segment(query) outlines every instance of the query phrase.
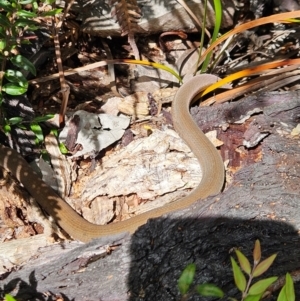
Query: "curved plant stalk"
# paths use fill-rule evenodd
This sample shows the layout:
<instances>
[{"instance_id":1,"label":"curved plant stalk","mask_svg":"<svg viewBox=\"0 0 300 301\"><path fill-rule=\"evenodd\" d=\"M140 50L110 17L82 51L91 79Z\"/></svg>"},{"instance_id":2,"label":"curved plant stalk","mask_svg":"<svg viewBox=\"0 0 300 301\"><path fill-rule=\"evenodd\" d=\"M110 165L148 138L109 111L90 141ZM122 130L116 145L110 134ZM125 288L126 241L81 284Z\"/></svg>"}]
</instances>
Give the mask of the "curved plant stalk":
<instances>
[{"instance_id":1,"label":"curved plant stalk","mask_svg":"<svg viewBox=\"0 0 300 301\"><path fill-rule=\"evenodd\" d=\"M215 24L213 34L211 39L211 43L214 43L216 40L218 36L220 30L222 19L222 4L220 0L214 0L215 18ZM206 57L201 68L201 73L205 73L207 71L207 67L210 61L211 56L212 52L209 52ZM199 56L199 62L200 60L200 54ZM199 66L199 63L197 63L197 66Z\"/></svg>"},{"instance_id":2,"label":"curved plant stalk","mask_svg":"<svg viewBox=\"0 0 300 301\"><path fill-rule=\"evenodd\" d=\"M64 70L64 76L67 76L75 74L80 72L89 70L97 68L102 66L106 66L108 64L137 64L147 66L152 66L152 67L164 70L170 73L176 77L180 83L182 83L182 79L177 72L170 68L161 64L142 60L124 59L116 59L114 60L110 60L102 61L94 63L77 68L72 69ZM35 84L59 78L59 73L56 73L49 76L33 79L28 82L31 84Z\"/></svg>"},{"instance_id":3,"label":"curved plant stalk","mask_svg":"<svg viewBox=\"0 0 300 301\"><path fill-rule=\"evenodd\" d=\"M139 60L125 59L122 59L118 60L113 60L114 63L121 63L136 64L141 65L154 67L155 68L164 70L170 73L176 77L179 81L181 83L182 83L182 79L177 72L176 72L172 69L164 65L158 63L146 61L144 60Z\"/></svg>"},{"instance_id":4,"label":"curved plant stalk","mask_svg":"<svg viewBox=\"0 0 300 301\"><path fill-rule=\"evenodd\" d=\"M259 90L261 87L263 92L267 89L274 91L277 87L283 84L287 84L295 82L299 79L300 71L298 68L298 65L291 65L283 68L267 70L267 73L259 77L254 78L249 80L241 86L238 86L233 89L229 90L213 95L207 99L201 102L200 106L208 106L216 103L220 104L236 98L250 92ZM281 84L275 84L279 82Z\"/></svg>"},{"instance_id":5,"label":"curved plant stalk","mask_svg":"<svg viewBox=\"0 0 300 301\"><path fill-rule=\"evenodd\" d=\"M201 97L215 90L220 87L233 81L240 78L255 75L267 70L282 66L289 65L300 65L300 60L299 58L297 59L286 59L273 62L264 64L251 68L246 69L235 73L228 76L214 84L210 86L205 90L201 93Z\"/></svg>"}]
</instances>

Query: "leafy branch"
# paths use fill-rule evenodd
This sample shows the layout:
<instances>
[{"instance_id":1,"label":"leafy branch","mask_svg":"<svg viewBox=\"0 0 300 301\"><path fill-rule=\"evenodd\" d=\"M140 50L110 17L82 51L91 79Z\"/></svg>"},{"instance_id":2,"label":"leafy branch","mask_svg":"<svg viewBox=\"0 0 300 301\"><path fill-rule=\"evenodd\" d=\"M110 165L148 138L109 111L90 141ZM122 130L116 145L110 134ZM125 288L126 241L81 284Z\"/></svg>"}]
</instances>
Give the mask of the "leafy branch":
<instances>
[{"instance_id":1,"label":"leafy branch","mask_svg":"<svg viewBox=\"0 0 300 301\"><path fill-rule=\"evenodd\" d=\"M256 283L252 284L253 279L260 276L268 270L273 263L277 255L276 253L261 261L261 248L259 240L256 240L253 252L253 268L246 256L240 250L235 250L238 262L231 256L231 263L233 272L233 276L235 284L238 289L242 294L241 301L259 301L264 297L268 289L278 278L277 276L271 277L257 281ZM195 264L189 264L182 273L178 281L178 287L180 292L183 296L183 300L185 300L190 290L191 285L193 281L196 270ZM278 296L277 301L295 301L295 296L293 279L289 273L287 273L285 279L285 283ZM220 288L213 284L205 284L197 285L193 291L195 291L200 295L207 297L215 297L222 298L225 294ZM229 297L230 300L237 301L237 299ZM249 277L247 282L245 274Z\"/></svg>"}]
</instances>

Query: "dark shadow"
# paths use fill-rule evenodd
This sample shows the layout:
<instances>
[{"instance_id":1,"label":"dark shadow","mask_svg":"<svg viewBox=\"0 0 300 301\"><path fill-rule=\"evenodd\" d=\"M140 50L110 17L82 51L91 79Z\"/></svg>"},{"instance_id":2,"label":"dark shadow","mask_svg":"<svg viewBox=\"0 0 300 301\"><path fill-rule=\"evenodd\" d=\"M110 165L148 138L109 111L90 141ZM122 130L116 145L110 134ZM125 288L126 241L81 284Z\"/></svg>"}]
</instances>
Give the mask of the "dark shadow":
<instances>
[{"instance_id":1,"label":"dark shadow","mask_svg":"<svg viewBox=\"0 0 300 301\"><path fill-rule=\"evenodd\" d=\"M8 283L3 286L4 287L0 289L0 298L3 299L6 293L7 294L11 293L14 295L15 299L18 301L24 300L39 301L46 301L57 300L58 295L53 294L50 292L48 292L48 296L44 293L39 292L36 290L37 286L37 282L36 280L34 270L29 276L28 283L25 281L21 279L17 278L12 280ZM63 300L66 301L72 301L63 295L60 296L64 298ZM18 290L18 294L14 294L12 293ZM55 297L56 299L53 298Z\"/></svg>"},{"instance_id":2,"label":"dark shadow","mask_svg":"<svg viewBox=\"0 0 300 301\"><path fill-rule=\"evenodd\" d=\"M240 295L234 285L231 267L230 255L236 258L233 249L238 249L246 255L252 264L252 252L255 240L259 239L261 243L263 259L275 253L278 254L275 262L263 277L278 276L284 276L286 272L291 272L300 268L300 239L296 229L286 223L273 221L257 221L237 219L230 219L223 217L214 218L184 219L152 221L145 227L143 227L134 235L131 246L131 265L128 283L130 290L130 301L137 300L180 300L180 295L177 286L177 282L183 269L190 263L195 263L197 268L194 284L213 283L222 288L228 296L240 299ZM204 298L194 293L186 300L204 300ZM300 285L296 284L296 294L300 297ZM277 300L273 297L267 300Z\"/></svg>"},{"instance_id":3,"label":"dark shadow","mask_svg":"<svg viewBox=\"0 0 300 301\"><path fill-rule=\"evenodd\" d=\"M103 243L103 239L84 245L64 255L59 259L34 268L27 265L24 271L15 272L1 281L5 293L15 292L18 300L55 300L54 295L63 295L68 297L63 300L101 300L105 301L120 300L159 300L164 301L181 300L177 287L177 281L183 269L190 263L196 263L197 269L194 284L213 283L219 286L230 296L240 299L240 295L234 285L230 263L230 256L235 257L234 249L239 249L249 258L251 263L253 246L256 239L261 241L263 259L274 253L278 254L275 262L263 277L275 276L284 276L287 272L291 272L300 268L300 239L296 229L287 223L276 221L259 221L219 217L179 218L161 218L152 220L142 227L129 239L125 239L122 245L108 256L91 262L85 266L79 266L78 260L90 247L99 248ZM187 300L210 300L200 297L194 293ZM300 296L300 285L295 283L296 296ZM30 275L28 284L21 275ZM53 295L47 297L42 293L51 291ZM196 210L190 211L188 215L197 215ZM276 300L276 294L266 300ZM19 274L22 279L12 277Z\"/></svg>"},{"instance_id":4,"label":"dark shadow","mask_svg":"<svg viewBox=\"0 0 300 301\"><path fill-rule=\"evenodd\" d=\"M10 131L6 133L6 137L3 144L8 144L11 148L15 149L30 161L39 153L38 146L35 141L36 136L30 128L30 124L35 117L35 114L31 104L28 99L27 95L13 96L6 94L2 105L7 119L21 117L23 121L19 124L10 126ZM1 136L4 136L3 132Z\"/></svg>"}]
</instances>

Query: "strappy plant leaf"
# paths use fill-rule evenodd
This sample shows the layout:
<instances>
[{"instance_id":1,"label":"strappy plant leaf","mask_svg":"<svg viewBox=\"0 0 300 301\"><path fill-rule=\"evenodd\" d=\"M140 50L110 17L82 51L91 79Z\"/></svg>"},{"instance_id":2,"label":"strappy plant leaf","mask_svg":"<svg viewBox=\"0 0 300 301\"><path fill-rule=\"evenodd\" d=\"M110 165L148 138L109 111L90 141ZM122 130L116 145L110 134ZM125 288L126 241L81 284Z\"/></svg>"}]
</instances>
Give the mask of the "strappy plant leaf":
<instances>
[{"instance_id":1,"label":"strappy plant leaf","mask_svg":"<svg viewBox=\"0 0 300 301\"><path fill-rule=\"evenodd\" d=\"M286 275L286 282L284 286L282 288L279 294L277 301L295 301L295 296L294 285L293 280L290 274L288 272Z\"/></svg>"},{"instance_id":2,"label":"strappy plant leaf","mask_svg":"<svg viewBox=\"0 0 300 301\"><path fill-rule=\"evenodd\" d=\"M184 270L181 275L178 281L178 287L181 294L184 295L187 293L193 281L196 269L196 265L194 264L189 264Z\"/></svg>"},{"instance_id":3,"label":"strappy plant leaf","mask_svg":"<svg viewBox=\"0 0 300 301\"><path fill-rule=\"evenodd\" d=\"M256 282L256 283L251 286L248 293L251 295L258 295L264 293L268 287L278 279L278 277L270 277Z\"/></svg>"},{"instance_id":4,"label":"strappy plant leaf","mask_svg":"<svg viewBox=\"0 0 300 301\"><path fill-rule=\"evenodd\" d=\"M234 277L234 281L236 285L237 288L242 292L244 292L246 288L246 279L244 275L233 257L231 257L231 261Z\"/></svg>"},{"instance_id":5,"label":"strappy plant leaf","mask_svg":"<svg viewBox=\"0 0 300 301\"><path fill-rule=\"evenodd\" d=\"M203 285L198 285L196 288L197 291L200 295L208 297L213 297L222 298L224 295L224 293L220 288L213 284L201 284Z\"/></svg>"},{"instance_id":6,"label":"strappy plant leaf","mask_svg":"<svg viewBox=\"0 0 300 301\"><path fill-rule=\"evenodd\" d=\"M241 267L246 274L250 275L251 271L251 266L248 259L246 257L243 253L238 250L235 251L235 252L237 256L239 263Z\"/></svg>"},{"instance_id":7,"label":"strappy plant leaf","mask_svg":"<svg viewBox=\"0 0 300 301\"><path fill-rule=\"evenodd\" d=\"M278 254L274 254L272 255L263 261L258 264L254 269L253 273L253 277L257 277L261 275L266 271L267 271L274 261L277 255Z\"/></svg>"},{"instance_id":8,"label":"strappy plant leaf","mask_svg":"<svg viewBox=\"0 0 300 301\"><path fill-rule=\"evenodd\" d=\"M255 244L253 251L253 256L255 266L256 265L260 262L261 258L261 249L260 242L261 241L257 240L256 239Z\"/></svg>"}]
</instances>

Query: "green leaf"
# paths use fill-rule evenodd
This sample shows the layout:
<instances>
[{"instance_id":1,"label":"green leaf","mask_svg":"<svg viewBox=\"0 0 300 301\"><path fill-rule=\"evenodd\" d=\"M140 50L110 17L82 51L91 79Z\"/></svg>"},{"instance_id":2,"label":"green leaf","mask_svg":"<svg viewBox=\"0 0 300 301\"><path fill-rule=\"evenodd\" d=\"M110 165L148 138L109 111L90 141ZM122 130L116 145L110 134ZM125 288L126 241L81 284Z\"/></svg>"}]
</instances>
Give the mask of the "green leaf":
<instances>
[{"instance_id":1,"label":"green leaf","mask_svg":"<svg viewBox=\"0 0 300 301\"><path fill-rule=\"evenodd\" d=\"M5 39L1 39L0 42L0 52L4 52L3 51L6 47L7 44Z\"/></svg>"},{"instance_id":2,"label":"green leaf","mask_svg":"<svg viewBox=\"0 0 300 301\"><path fill-rule=\"evenodd\" d=\"M33 7L33 11L37 12L35 11L37 11L39 6L37 2L38 1L34 1L32 7Z\"/></svg>"},{"instance_id":3,"label":"green leaf","mask_svg":"<svg viewBox=\"0 0 300 301\"><path fill-rule=\"evenodd\" d=\"M19 5L19 3L15 0L10 1L12 2L12 6L14 9L14 11L19 10L21 9L21 5Z\"/></svg>"},{"instance_id":4,"label":"green leaf","mask_svg":"<svg viewBox=\"0 0 300 301\"><path fill-rule=\"evenodd\" d=\"M27 90L27 88L19 86L13 83L8 83L6 84L2 87L2 89L3 91L10 95L20 95L24 94Z\"/></svg>"},{"instance_id":5,"label":"green leaf","mask_svg":"<svg viewBox=\"0 0 300 301\"><path fill-rule=\"evenodd\" d=\"M35 31L39 29L40 27L37 25L27 25L26 30L30 30ZM28 40L26 39L22 39L24 40L21 40L21 44L30 44L32 43Z\"/></svg>"},{"instance_id":6,"label":"green leaf","mask_svg":"<svg viewBox=\"0 0 300 301\"><path fill-rule=\"evenodd\" d=\"M246 287L246 279L244 275L239 267L233 257L231 257L231 262L233 270L235 284L240 291L243 292L245 291Z\"/></svg>"},{"instance_id":7,"label":"green leaf","mask_svg":"<svg viewBox=\"0 0 300 301\"><path fill-rule=\"evenodd\" d=\"M254 263L255 265L259 263L261 259L261 249L260 242L261 241L257 240L256 239L255 244L253 251L253 255Z\"/></svg>"},{"instance_id":8,"label":"green leaf","mask_svg":"<svg viewBox=\"0 0 300 301\"><path fill-rule=\"evenodd\" d=\"M24 130L28 130L28 128L26 128L26 126L21 123L19 124L18 125L19 128Z\"/></svg>"},{"instance_id":9,"label":"green leaf","mask_svg":"<svg viewBox=\"0 0 300 301\"><path fill-rule=\"evenodd\" d=\"M54 117L54 114L48 114L44 116L35 117L33 120L33 122L37 123L46 121Z\"/></svg>"},{"instance_id":10,"label":"green leaf","mask_svg":"<svg viewBox=\"0 0 300 301\"><path fill-rule=\"evenodd\" d=\"M18 2L20 3L18 4L24 5L29 4L34 2L36 0L23 0Z\"/></svg>"},{"instance_id":11,"label":"green leaf","mask_svg":"<svg viewBox=\"0 0 300 301\"><path fill-rule=\"evenodd\" d=\"M11 23L8 18L4 15L0 14L0 25L5 28L10 28L11 24ZM0 0L0 4L1 2L1 0ZM1 8L1 3L0 6Z\"/></svg>"},{"instance_id":12,"label":"green leaf","mask_svg":"<svg viewBox=\"0 0 300 301\"><path fill-rule=\"evenodd\" d=\"M41 128L39 124L35 123L31 123L30 126L31 129L35 134L39 142L40 142L44 140L44 136Z\"/></svg>"},{"instance_id":13,"label":"green leaf","mask_svg":"<svg viewBox=\"0 0 300 301\"><path fill-rule=\"evenodd\" d=\"M9 119L8 120L9 125L14 125L18 124L23 121L23 118L21 117L13 117Z\"/></svg>"},{"instance_id":14,"label":"green leaf","mask_svg":"<svg viewBox=\"0 0 300 301\"><path fill-rule=\"evenodd\" d=\"M3 27L0 27L0 38L5 39L6 39L6 35Z\"/></svg>"},{"instance_id":15,"label":"green leaf","mask_svg":"<svg viewBox=\"0 0 300 301\"><path fill-rule=\"evenodd\" d=\"M36 75L36 70L33 64L26 58L21 55L18 55L10 59L13 64L18 67L31 72L35 77Z\"/></svg>"},{"instance_id":16,"label":"green leaf","mask_svg":"<svg viewBox=\"0 0 300 301\"><path fill-rule=\"evenodd\" d=\"M184 295L188 292L189 289L191 284L193 281L196 269L196 265L194 264L189 264L184 270L181 275L178 281L178 287L181 294Z\"/></svg>"},{"instance_id":17,"label":"green leaf","mask_svg":"<svg viewBox=\"0 0 300 301\"><path fill-rule=\"evenodd\" d=\"M222 7L222 2L219 0L214 0L214 6L215 16L214 29L212 37L210 43L213 43L217 38L220 30L222 19L223 10ZM210 61L210 59L212 52L209 52L206 57L201 68L201 73L205 73L207 69L207 67Z\"/></svg>"},{"instance_id":18,"label":"green leaf","mask_svg":"<svg viewBox=\"0 0 300 301\"><path fill-rule=\"evenodd\" d=\"M182 82L182 80L180 76L176 71L169 67L162 64L147 61L143 60L138 60L124 59L118 60L118 59L116 60L112 60L113 63L120 63L135 64L147 66L149 66L167 71L168 72L175 76L179 81L181 84Z\"/></svg>"},{"instance_id":19,"label":"green leaf","mask_svg":"<svg viewBox=\"0 0 300 301\"><path fill-rule=\"evenodd\" d=\"M11 128L9 124L5 124L4 127L4 131L5 133L9 133L11 130Z\"/></svg>"},{"instance_id":20,"label":"green leaf","mask_svg":"<svg viewBox=\"0 0 300 301\"><path fill-rule=\"evenodd\" d=\"M9 294L5 294L5 296L4 297L6 301L17 301L14 297Z\"/></svg>"},{"instance_id":21,"label":"green leaf","mask_svg":"<svg viewBox=\"0 0 300 301\"><path fill-rule=\"evenodd\" d=\"M249 295L243 300L246 301L257 301L261 300L261 298L263 294L259 294L261 295Z\"/></svg>"},{"instance_id":22,"label":"green leaf","mask_svg":"<svg viewBox=\"0 0 300 301\"><path fill-rule=\"evenodd\" d=\"M58 137L58 130L56 128L52 128L50 132L52 134L56 137Z\"/></svg>"},{"instance_id":23,"label":"green leaf","mask_svg":"<svg viewBox=\"0 0 300 301\"><path fill-rule=\"evenodd\" d=\"M49 4L49 5L53 4L56 0L43 0L42 2L46 3L44 4Z\"/></svg>"},{"instance_id":24,"label":"green leaf","mask_svg":"<svg viewBox=\"0 0 300 301\"><path fill-rule=\"evenodd\" d=\"M5 72L5 78L9 81L13 83L15 83L22 87L27 89L28 87L28 82L27 80L21 72L17 70L7 69Z\"/></svg>"},{"instance_id":25,"label":"green leaf","mask_svg":"<svg viewBox=\"0 0 300 301\"><path fill-rule=\"evenodd\" d=\"M19 10L15 13L20 17L33 18L37 17L36 13L24 10L20 9L22 10Z\"/></svg>"},{"instance_id":26,"label":"green leaf","mask_svg":"<svg viewBox=\"0 0 300 301\"><path fill-rule=\"evenodd\" d=\"M239 263L241 267L246 274L250 275L251 271L251 266L248 259L246 257L241 251L237 250L235 252L237 256Z\"/></svg>"},{"instance_id":27,"label":"green leaf","mask_svg":"<svg viewBox=\"0 0 300 301\"><path fill-rule=\"evenodd\" d=\"M248 292L250 296L251 295L256 295L264 293L268 287L278 279L278 277L274 276L276 277L271 277L261 280L260 280L251 286Z\"/></svg>"},{"instance_id":28,"label":"green leaf","mask_svg":"<svg viewBox=\"0 0 300 301\"><path fill-rule=\"evenodd\" d=\"M288 301L286 294L286 283L282 288L278 296L277 301Z\"/></svg>"},{"instance_id":29,"label":"green leaf","mask_svg":"<svg viewBox=\"0 0 300 301\"><path fill-rule=\"evenodd\" d=\"M32 44L29 40L25 39L21 40L21 42L22 46L24 43L24 45L28 45ZM35 30L40 27L37 27L29 26L28 29L35 31Z\"/></svg>"},{"instance_id":30,"label":"green leaf","mask_svg":"<svg viewBox=\"0 0 300 301\"><path fill-rule=\"evenodd\" d=\"M44 12L41 14L43 17L48 16L53 16L58 14L62 12L62 9L58 8L60 9L55 9L45 12Z\"/></svg>"},{"instance_id":31,"label":"green leaf","mask_svg":"<svg viewBox=\"0 0 300 301\"><path fill-rule=\"evenodd\" d=\"M63 143L59 143L59 148L61 153L64 155L68 154L68 150L64 144Z\"/></svg>"},{"instance_id":32,"label":"green leaf","mask_svg":"<svg viewBox=\"0 0 300 301\"><path fill-rule=\"evenodd\" d=\"M32 26L38 28L37 23L36 21L35 23L35 21L24 18L20 18L16 20L14 24L17 27L30 27Z\"/></svg>"},{"instance_id":33,"label":"green leaf","mask_svg":"<svg viewBox=\"0 0 300 301\"><path fill-rule=\"evenodd\" d=\"M272 255L263 261L258 264L254 269L253 273L253 277L257 277L261 275L266 271L267 271L272 264L275 259L277 255L278 254L274 254Z\"/></svg>"},{"instance_id":34,"label":"green leaf","mask_svg":"<svg viewBox=\"0 0 300 301\"><path fill-rule=\"evenodd\" d=\"M14 10L11 3L9 2L11 1L4 0L0 0L0 8L2 8L5 10L3 11L9 12L13 12Z\"/></svg>"},{"instance_id":35,"label":"green leaf","mask_svg":"<svg viewBox=\"0 0 300 301\"><path fill-rule=\"evenodd\" d=\"M46 150L41 150L40 154L42 158L45 162L49 163L50 166L51 164L51 158L49 154Z\"/></svg>"},{"instance_id":36,"label":"green leaf","mask_svg":"<svg viewBox=\"0 0 300 301\"><path fill-rule=\"evenodd\" d=\"M286 277L285 290L285 294L287 298L288 301L295 301L295 296L294 285L293 280L290 274L288 273L287 272Z\"/></svg>"},{"instance_id":37,"label":"green leaf","mask_svg":"<svg viewBox=\"0 0 300 301\"><path fill-rule=\"evenodd\" d=\"M224 293L220 288L213 284L203 284L201 285L197 285L196 289L199 294L206 297L215 297L222 298L224 295Z\"/></svg>"}]
</instances>

